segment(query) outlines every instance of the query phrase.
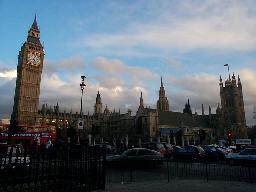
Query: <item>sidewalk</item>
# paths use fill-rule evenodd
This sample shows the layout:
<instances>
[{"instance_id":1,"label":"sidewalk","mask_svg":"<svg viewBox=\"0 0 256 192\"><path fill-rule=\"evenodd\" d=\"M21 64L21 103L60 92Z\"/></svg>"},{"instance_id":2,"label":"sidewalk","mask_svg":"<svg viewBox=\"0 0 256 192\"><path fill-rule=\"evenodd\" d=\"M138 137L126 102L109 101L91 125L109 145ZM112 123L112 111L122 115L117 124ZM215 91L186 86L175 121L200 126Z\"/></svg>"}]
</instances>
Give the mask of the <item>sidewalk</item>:
<instances>
[{"instance_id":1,"label":"sidewalk","mask_svg":"<svg viewBox=\"0 0 256 192\"><path fill-rule=\"evenodd\" d=\"M211 181L207 182L202 180L182 180L176 179L178 180L171 180L168 184L168 182L157 181L141 182L128 183L120 184L122 183L108 184L107 183L105 192L163 192L217 192L230 192L228 191L237 192L251 192L255 191L256 187L256 185L254 184L247 183L241 182L219 181Z\"/></svg>"}]
</instances>

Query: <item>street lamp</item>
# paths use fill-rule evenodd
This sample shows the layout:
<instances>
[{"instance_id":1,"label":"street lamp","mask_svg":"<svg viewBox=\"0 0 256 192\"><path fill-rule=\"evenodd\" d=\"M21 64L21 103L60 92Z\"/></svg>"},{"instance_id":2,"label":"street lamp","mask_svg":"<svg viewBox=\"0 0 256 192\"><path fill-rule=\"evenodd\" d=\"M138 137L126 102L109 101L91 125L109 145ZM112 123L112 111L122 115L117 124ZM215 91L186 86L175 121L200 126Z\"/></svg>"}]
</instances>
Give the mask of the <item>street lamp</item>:
<instances>
[{"instance_id":1,"label":"street lamp","mask_svg":"<svg viewBox=\"0 0 256 192\"><path fill-rule=\"evenodd\" d=\"M81 100L80 113L80 118L82 118L82 101L83 93L85 86L86 86L84 82L86 77L85 76L81 76L82 81L81 81L80 85L81 89Z\"/></svg>"},{"instance_id":2,"label":"street lamp","mask_svg":"<svg viewBox=\"0 0 256 192\"><path fill-rule=\"evenodd\" d=\"M81 81L80 85L81 91L81 99L80 114L80 119L78 121L78 138L77 143L80 143L80 129L83 129L84 125L84 121L82 117L82 110L83 112L82 108L83 94L85 86L86 86L84 82L86 77L85 76L81 76L82 81Z\"/></svg>"}]
</instances>

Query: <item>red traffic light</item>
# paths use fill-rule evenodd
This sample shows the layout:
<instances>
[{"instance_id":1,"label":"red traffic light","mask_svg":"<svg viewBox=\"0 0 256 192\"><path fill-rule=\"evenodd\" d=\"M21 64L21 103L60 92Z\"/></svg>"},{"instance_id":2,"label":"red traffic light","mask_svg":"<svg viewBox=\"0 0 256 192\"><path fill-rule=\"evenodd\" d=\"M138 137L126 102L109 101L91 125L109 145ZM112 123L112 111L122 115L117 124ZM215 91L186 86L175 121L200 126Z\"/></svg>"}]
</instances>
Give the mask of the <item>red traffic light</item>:
<instances>
[{"instance_id":1,"label":"red traffic light","mask_svg":"<svg viewBox=\"0 0 256 192\"><path fill-rule=\"evenodd\" d=\"M228 138L232 138L232 132L230 131L228 131L227 136Z\"/></svg>"}]
</instances>

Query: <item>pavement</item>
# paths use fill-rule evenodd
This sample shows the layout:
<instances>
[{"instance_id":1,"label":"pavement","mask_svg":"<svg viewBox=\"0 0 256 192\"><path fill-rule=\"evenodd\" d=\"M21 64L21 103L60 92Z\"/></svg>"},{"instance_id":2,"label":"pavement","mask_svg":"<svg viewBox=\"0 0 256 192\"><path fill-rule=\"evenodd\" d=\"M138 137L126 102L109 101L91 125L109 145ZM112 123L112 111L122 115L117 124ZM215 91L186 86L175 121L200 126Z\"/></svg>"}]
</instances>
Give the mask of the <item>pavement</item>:
<instances>
[{"instance_id":1,"label":"pavement","mask_svg":"<svg viewBox=\"0 0 256 192\"><path fill-rule=\"evenodd\" d=\"M118 183L110 183L106 184L106 187L105 192L162 192L160 191L169 192L230 192L228 191L235 192L252 192L256 191L256 183L252 184L243 182L221 181L216 181L212 180L207 182L206 180L186 180L174 179L169 182L165 181L150 181L146 182ZM101 190L97 192L104 192Z\"/></svg>"}]
</instances>

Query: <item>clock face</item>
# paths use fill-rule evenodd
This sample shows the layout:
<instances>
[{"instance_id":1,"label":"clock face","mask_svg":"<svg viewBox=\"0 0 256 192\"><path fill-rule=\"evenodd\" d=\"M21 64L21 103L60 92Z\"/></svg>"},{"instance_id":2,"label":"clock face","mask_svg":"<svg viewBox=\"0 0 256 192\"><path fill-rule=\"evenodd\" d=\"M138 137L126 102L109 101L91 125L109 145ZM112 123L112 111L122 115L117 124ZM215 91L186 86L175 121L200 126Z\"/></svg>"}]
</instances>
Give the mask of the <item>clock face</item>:
<instances>
[{"instance_id":1,"label":"clock face","mask_svg":"<svg viewBox=\"0 0 256 192\"><path fill-rule=\"evenodd\" d=\"M40 65L40 59L39 55L38 57L39 53L29 53L28 56L28 64L30 64L36 66Z\"/></svg>"}]
</instances>

